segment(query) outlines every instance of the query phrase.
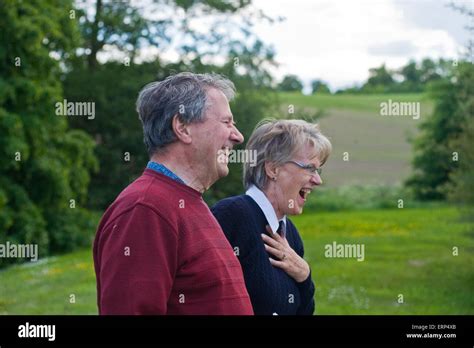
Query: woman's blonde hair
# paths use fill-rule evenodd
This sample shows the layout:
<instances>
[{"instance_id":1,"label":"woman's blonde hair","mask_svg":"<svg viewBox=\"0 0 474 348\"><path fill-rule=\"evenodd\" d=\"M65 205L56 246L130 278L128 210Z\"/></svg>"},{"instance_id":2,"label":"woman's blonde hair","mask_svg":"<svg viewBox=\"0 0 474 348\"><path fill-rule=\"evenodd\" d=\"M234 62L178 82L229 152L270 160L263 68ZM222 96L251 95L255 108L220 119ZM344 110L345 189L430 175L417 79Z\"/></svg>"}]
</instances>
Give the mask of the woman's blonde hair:
<instances>
[{"instance_id":1,"label":"woman's blonde hair","mask_svg":"<svg viewBox=\"0 0 474 348\"><path fill-rule=\"evenodd\" d=\"M245 188L248 189L252 184L263 190L266 186L268 179L265 169L265 163L274 163L277 165L282 165L293 158L294 155L306 144L313 145L317 152L319 161L321 166L325 163L332 149L330 141L321 132L318 124L314 124L303 120L283 120L265 119L258 123L247 143L246 150L252 151L256 151L256 163L244 162L243 179Z\"/></svg>"}]
</instances>

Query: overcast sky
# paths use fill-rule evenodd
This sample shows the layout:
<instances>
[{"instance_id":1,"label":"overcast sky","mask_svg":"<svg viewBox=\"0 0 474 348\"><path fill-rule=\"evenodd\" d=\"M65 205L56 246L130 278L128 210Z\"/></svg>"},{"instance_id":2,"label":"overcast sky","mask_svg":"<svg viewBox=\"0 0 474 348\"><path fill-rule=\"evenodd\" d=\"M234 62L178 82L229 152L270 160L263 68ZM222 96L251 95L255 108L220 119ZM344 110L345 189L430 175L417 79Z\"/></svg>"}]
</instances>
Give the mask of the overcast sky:
<instances>
[{"instance_id":1,"label":"overcast sky","mask_svg":"<svg viewBox=\"0 0 474 348\"><path fill-rule=\"evenodd\" d=\"M421 59L425 57L438 58L458 58L464 53L469 34L464 28L470 22L467 17L447 7L448 0L254 0L254 5L268 15L275 17L285 17L284 22L272 24L259 24L255 28L257 34L265 43L273 45L276 51L276 59L280 66L274 73L278 79L289 73L298 75L308 87L312 79L317 78L327 81L332 90L362 82L368 78L368 69L379 65L385 62L389 68L397 68L407 63L410 58ZM456 0L455 2L474 9L474 0Z\"/></svg>"}]
</instances>

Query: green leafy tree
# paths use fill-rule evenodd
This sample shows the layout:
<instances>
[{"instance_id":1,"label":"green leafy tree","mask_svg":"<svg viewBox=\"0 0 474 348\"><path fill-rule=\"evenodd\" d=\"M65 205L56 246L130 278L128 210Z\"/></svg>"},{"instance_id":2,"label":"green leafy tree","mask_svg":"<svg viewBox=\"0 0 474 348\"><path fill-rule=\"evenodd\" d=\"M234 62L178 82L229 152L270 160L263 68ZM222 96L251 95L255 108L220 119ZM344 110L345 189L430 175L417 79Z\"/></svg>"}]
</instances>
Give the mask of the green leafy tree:
<instances>
[{"instance_id":1,"label":"green leafy tree","mask_svg":"<svg viewBox=\"0 0 474 348\"><path fill-rule=\"evenodd\" d=\"M369 77L366 83L362 87L362 92L375 93L384 93L389 91L390 87L394 85L395 81L392 75L393 73L386 68L384 64L377 68L371 68L369 71Z\"/></svg>"},{"instance_id":2,"label":"green leafy tree","mask_svg":"<svg viewBox=\"0 0 474 348\"><path fill-rule=\"evenodd\" d=\"M303 85L300 79L295 75L286 75L283 79L278 86L279 91L297 91L301 92L303 88Z\"/></svg>"},{"instance_id":3,"label":"green leafy tree","mask_svg":"<svg viewBox=\"0 0 474 348\"><path fill-rule=\"evenodd\" d=\"M429 88L429 84L447 77L450 72L450 66L451 62L443 59L436 61L426 58L419 63L413 60L411 60L404 66L397 70L391 71L386 68L384 64L377 68L371 68L369 71L369 78L361 87L355 86L337 91L336 94L345 93L359 94L382 93L417 93L425 91Z\"/></svg>"},{"instance_id":4,"label":"green leafy tree","mask_svg":"<svg viewBox=\"0 0 474 348\"><path fill-rule=\"evenodd\" d=\"M329 88L327 84L325 82L316 79L311 82L312 92L312 94L317 94L315 93L322 94L329 94L331 93Z\"/></svg>"},{"instance_id":5,"label":"green leafy tree","mask_svg":"<svg viewBox=\"0 0 474 348\"><path fill-rule=\"evenodd\" d=\"M138 50L145 45L150 44L159 47L170 42L170 37L165 31L166 27L171 23L171 19L145 19L143 14L144 10L143 5L129 1L96 0L94 5L89 2L77 2L80 27L84 45L83 50L87 58L87 65L90 70L95 70L98 65L98 53L102 51L106 45L125 54L123 56L133 61ZM151 14L155 14L157 9L155 5Z\"/></svg>"},{"instance_id":6,"label":"green leafy tree","mask_svg":"<svg viewBox=\"0 0 474 348\"><path fill-rule=\"evenodd\" d=\"M92 2L77 2L79 21L82 35L84 39L81 54L85 56L89 69L94 70L98 64L98 55L107 48L110 52L118 52L119 61L126 59L132 63L139 63L134 60L142 48L153 47L163 50L174 44L183 62L188 63L198 56L202 59L217 54L224 53L230 41L235 40L233 33L239 34L241 38L253 36L249 29L254 21L263 19L271 22L274 20L260 12L249 10L251 0L230 1L200 0L155 0L151 2L139 2L128 0L117 1L113 0L96 0ZM192 22L198 19L208 18L211 23L208 30L204 32L193 29Z\"/></svg>"},{"instance_id":7,"label":"green leafy tree","mask_svg":"<svg viewBox=\"0 0 474 348\"><path fill-rule=\"evenodd\" d=\"M440 59L438 63L428 58L422 59L420 70L420 82L425 85L431 82L439 80L442 76L443 71L442 70L445 64L443 59Z\"/></svg>"},{"instance_id":8,"label":"green leafy tree","mask_svg":"<svg viewBox=\"0 0 474 348\"><path fill-rule=\"evenodd\" d=\"M472 39L474 32L474 26L469 26L466 28L470 33L470 39L467 45L469 62L461 64L459 68L463 77L458 81L461 86L458 97L459 99L459 111L465 116L465 120L461 126L461 133L458 137L451 140L450 146L455 150L458 155L458 166L449 174L449 180L444 188L450 201L472 207L474 203L474 151L472 151L474 144L474 52L474 40ZM466 7L451 3L451 8L462 13L471 19L471 24L474 19L474 11ZM468 209L467 216L472 220L472 209Z\"/></svg>"},{"instance_id":9,"label":"green leafy tree","mask_svg":"<svg viewBox=\"0 0 474 348\"><path fill-rule=\"evenodd\" d=\"M442 76L447 75L445 79L437 80L431 85L431 94L436 103L433 116L421 124L421 133L415 142L415 155L413 163L415 172L406 183L412 188L419 199L443 199L448 198L453 202L473 204L474 200L473 188L474 170L472 150L473 146L474 100L474 68L472 58L473 41L471 39L468 44L469 55L468 61L452 62L441 60L437 63ZM451 3L450 7L473 19L474 11L462 6ZM466 27L470 33L474 33L474 27ZM431 65L425 63L425 67Z\"/></svg>"},{"instance_id":10,"label":"green leafy tree","mask_svg":"<svg viewBox=\"0 0 474 348\"><path fill-rule=\"evenodd\" d=\"M415 173L407 182L408 186L412 187L416 195L420 199L429 200L446 199L446 185L453 186L452 173L457 172L459 163L456 159L455 151L459 154L460 148L454 140L463 136L466 125L473 116L472 111L472 97L474 90L472 82L474 76L471 63L460 62L453 70L450 76L433 84L430 93L435 103L434 114L420 125L421 132L414 144L415 156L413 162ZM464 154L464 160L466 160L466 154Z\"/></svg>"},{"instance_id":11,"label":"green leafy tree","mask_svg":"<svg viewBox=\"0 0 474 348\"><path fill-rule=\"evenodd\" d=\"M43 1L36 0L26 1L5 0L0 3L0 32L2 37L0 48L0 243L38 243L40 256L53 252L70 250L80 245L89 245L93 233L92 220L89 213L80 206L86 199L90 172L98 166L93 153L94 142L82 131L69 129L66 117L55 115L55 103L62 101L62 88L59 80L61 64L65 63L79 38L76 22L70 18L71 2L55 0ZM13 259L0 259L2 265Z\"/></svg>"},{"instance_id":12,"label":"green leafy tree","mask_svg":"<svg viewBox=\"0 0 474 348\"><path fill-rule=\"evenodd\" d=\"M394 90L404 92L419 92L423 91L424 87L421 80L422 74L421 70L418 68L417 64L414 60L410 60L406 65L401 68L399 72L403 79L399 86L395 86Z\"/></svg>"},{"instance_id":13,"label":"green leafy tree","mask_svg":"<svg viewBox=\"0 0 474 348\"><path fill-rule=\"evenodd\" d=\"M459 158L459 166L450 173L449 180L445 187L448 199L452 202L473 206L474 202L474 151L472 151L474 145L473 141L474 137L474 98L470 98L470 102L465 104L470 116L463 125L462 131L460 136L452 141L451 145L453 149L457 150Z\"/></svg>"},{"instance_id":14,"label":"green leafy tree","mask_svg":"<svg viewBox=\"0 0 474 348\"><path fill-rule=\"evenodd\" d=\"M420 71L417 66L416 62L414 60L410 60L408 64L404 66L400 69L400 73L402 76L405 82L415 85L420 83Z\"/></svg>"}]
</instances>

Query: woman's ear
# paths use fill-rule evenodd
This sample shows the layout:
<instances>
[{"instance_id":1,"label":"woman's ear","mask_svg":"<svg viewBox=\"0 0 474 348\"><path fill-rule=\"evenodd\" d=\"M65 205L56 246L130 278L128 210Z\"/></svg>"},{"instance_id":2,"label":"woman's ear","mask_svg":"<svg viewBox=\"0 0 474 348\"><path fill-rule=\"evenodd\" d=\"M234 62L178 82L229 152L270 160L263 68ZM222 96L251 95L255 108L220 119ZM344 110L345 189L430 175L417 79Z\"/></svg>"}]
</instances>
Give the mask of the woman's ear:
<instances>
[{"instance_id":1,"label":"woman's ear","mask_svg":"<svg viewBox=\"0 0 474 348\"><path fill-rule=\"evenodd\" d=\"M175 134L178 139L179 140L186 144L190 144L192 141L191 133L190 129L189 124L186 123L182 121L178 114L177 114L173 116L172 124L172 128Z\"/></svg>"},{"instance_id":2,"label":"woman's ear","mask_svg":"<svg viewBox=\"0 0 474 348\"><path fill-rule=\"evenodd\" d=\"M270 179L271 180L275 181L277 178L279 172L279 168L278 167L275 163L271 162L265 162L265 170L266 174Z\"/></svg>"}]
</instances>

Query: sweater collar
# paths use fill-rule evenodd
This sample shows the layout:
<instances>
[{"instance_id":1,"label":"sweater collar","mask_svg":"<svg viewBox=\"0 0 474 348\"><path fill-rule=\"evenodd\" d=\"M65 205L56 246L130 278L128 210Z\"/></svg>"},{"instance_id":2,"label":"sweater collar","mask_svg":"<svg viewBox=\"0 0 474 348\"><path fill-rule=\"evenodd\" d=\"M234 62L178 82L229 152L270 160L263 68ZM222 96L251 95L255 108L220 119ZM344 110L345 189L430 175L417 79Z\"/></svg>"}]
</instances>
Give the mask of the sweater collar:
<instances>
[{"instance_id":1,"label":"sweater collar","mask_svg":"<svg viewBox=\"0 0 474 348\"><path fill-rule=\"evenodd\" d=\"M150 175L173 186L177 189L180 190L184 190L194 195L202 200L202 193L189 186L171 178L161 173L149 168L145 168L143 175Z\"/></svg>"}]
</instances>

